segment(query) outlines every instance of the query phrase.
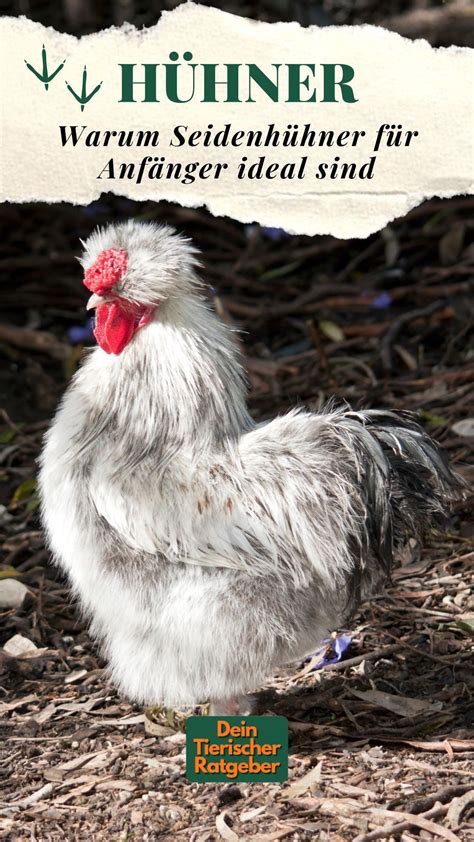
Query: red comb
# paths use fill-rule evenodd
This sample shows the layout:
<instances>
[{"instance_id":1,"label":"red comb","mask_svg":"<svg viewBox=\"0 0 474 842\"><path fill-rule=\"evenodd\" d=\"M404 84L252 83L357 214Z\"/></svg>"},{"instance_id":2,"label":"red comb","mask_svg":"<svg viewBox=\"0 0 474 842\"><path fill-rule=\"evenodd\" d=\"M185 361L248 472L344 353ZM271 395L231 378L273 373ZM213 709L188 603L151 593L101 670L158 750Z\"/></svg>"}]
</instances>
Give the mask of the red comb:
<instances>
[{"instance_id":1,"label":"red comb","mask_svg":"<svg viewBox=\"0 0 474 842\"><path fill-rule=\"evenodd\" d=\"M83 281L87 288L98 295L102 295L108 292L123 275L127 268L128 258L128 254L126 250L112 248L102 251L92 266L87 269Z\"/></svg>"}]
</instances>

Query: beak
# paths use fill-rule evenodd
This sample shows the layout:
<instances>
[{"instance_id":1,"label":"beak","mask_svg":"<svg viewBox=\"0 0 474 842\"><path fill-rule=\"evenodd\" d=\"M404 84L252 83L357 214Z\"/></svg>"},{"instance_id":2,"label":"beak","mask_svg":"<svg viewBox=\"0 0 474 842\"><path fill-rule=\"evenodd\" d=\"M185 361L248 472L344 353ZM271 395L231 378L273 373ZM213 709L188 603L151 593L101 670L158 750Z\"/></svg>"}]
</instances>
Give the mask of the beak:
<instances>
[{"instance_id":1,"label":"beak","mask_svg":"<svg viewBox=\"0 0 474 842\"><path fill-rule=\"evenodd\" d=\"M97 307L102 303L104 299L100 296L96 294L93 294L89 299L87 302L86 306L86 310L90 310L93 309Z\"/></svg>"}]
</instances>

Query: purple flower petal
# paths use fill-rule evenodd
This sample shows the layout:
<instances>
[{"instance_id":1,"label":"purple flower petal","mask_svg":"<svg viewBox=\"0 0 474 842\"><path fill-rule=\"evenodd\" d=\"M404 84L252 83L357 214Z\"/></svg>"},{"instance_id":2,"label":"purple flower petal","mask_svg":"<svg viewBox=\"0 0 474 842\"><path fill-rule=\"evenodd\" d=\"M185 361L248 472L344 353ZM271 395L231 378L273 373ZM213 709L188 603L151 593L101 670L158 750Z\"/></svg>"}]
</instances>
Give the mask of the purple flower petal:
<instances>
[{"instance_id":1,"label":"purple flower petal","mask_svg":"<svg viewBox=\"0 0 474 842\"><path fill-rule=\"evenodd\" d=\"M393 302L392 296L387 292L383 291L375 297L371 303L374 308L380 309L384 309L390 307Z\"/></svg>"},{"instance_id":2,"label":"purple flower petal","mask_svg":"<svg viewBox=\"0 0 474 842\"><path fill-rule=\"evenodd\" d=\"M89 204L84 206L83 207L83 211L86 215L90 216L94 216L102 214L107 213L109 209L107 205L98 201L94 201Z\"/></svg>"},{"instance_id":3,"label":"purple flower petal","mask_svg":"<svg viewBox=\"0 0 474 842\"><path fill-rule=\"evenodd\" d=\"M274 227L266 227L262 226L261 229L262 234L268 238L276 241L289 236L287 232L283 229Z\"/></svg>"},{"instance_id":4,"label":"purple flower petal","mask_svg":"<svg viewBox=\"0 0 474 842\"><path fill-rule=\"evenodd\" d=\"M322 658L313 666L312 670L320 669L331 664L337 663L342 660L345 652L351 644L352 640L351 636L345 634L341 634L333 638L323 641L325 647L322 652Z\"/></svg>"},{"instance_id":5,"label":"purple flower petal","mask_svg":"<svg viewBox=\"0 0 474 842\"><path fill-rule=\"evenodd\" d=\"M80 344L90 342L94 339L93 330L93 319L89 319L85 325L74 325L69 328L67 332L68 339L71 344Z\"/></svg>"}]
</instances>

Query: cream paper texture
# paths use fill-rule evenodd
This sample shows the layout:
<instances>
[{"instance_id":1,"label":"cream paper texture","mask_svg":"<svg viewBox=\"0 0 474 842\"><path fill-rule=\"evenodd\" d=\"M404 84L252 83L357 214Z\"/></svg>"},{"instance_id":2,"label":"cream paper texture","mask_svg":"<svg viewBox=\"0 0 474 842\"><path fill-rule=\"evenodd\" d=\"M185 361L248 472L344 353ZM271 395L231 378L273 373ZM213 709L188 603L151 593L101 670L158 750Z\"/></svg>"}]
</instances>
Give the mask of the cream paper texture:
<instances>
[{"instance_id":1,"label":"cream paper texture","mask_svg":"<svg viewBox=\"0 0 474 842\"><path fill-rule=\"evenodd\" d=\"M25 19L1 18L1 200L88 203L108 191L137 200L171 200L190 207L206 205L213 214L283 228L294 234L331 234L343 238L368 236L429 197L473 193L474 83L473 51L466 48L432 49L426 41L412 41L373 26L304 28L295 23L266 24L234 16L215 9L188 3L162 15L157 25L148 29L114 28L78 39ZM137 86L134 103L121 103L120 63L136 63L136 79L143 79L142 63L166 63L171 50L182 54L189 49L195 63L255 63L272 78L272 63L314 63L317 97L322 95L322 63L344 63L353 66L356 103L287 103L284 85L280 102L274 103L254 84L254 103L202 103L200 93L187 103L176 104L167 100L159 87L160 103L142 103L142 86ZM366 131L357 146L333 147L169 147L175 125L187 125L189 130L221 129L228 122L234 131L264 129L272 122L281 131L289 124L310 125L315 130ZM225 162L228 166L218 180L210 178L185 185L176 179L112 180L96 177L113 157L117 173L120 163L139 163L145 155L164 156L167 162ZM62 146L58 125L88 126L82 137L92 130L160 130L159 147L86 147L83 142ZM306 176L301 180L237 180L236 171L243 154L250 164L265 154L267 164L297 162L307 155ZM360 166L376 154L373 179L315 179L319 162L333 163L335 155ZM372 148L377 131L383 122L419 132L409 146ZM48 90L25 66L25 60L41 68L41 45L45 44L50 69L67 60ZM66 80L79 92L84 64L88 72L88 91L103 80L100 90L82 110L66 88ZM183 91L189 89L189 67L183 66ZM243 99L249 89L243 76Z\"/></svg>"}]
</instances>

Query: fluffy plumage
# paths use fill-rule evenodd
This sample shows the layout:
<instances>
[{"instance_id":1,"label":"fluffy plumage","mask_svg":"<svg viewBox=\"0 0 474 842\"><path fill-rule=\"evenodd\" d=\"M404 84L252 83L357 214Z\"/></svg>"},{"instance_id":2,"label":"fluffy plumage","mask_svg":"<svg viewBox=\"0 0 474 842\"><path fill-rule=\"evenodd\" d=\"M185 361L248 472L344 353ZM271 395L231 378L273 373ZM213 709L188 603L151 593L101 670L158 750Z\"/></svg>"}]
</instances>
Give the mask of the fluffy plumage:
<instances>
[{"instance_id":1,"label":"fluffy plumage","mask_svg":"<svg viewBox=\"0 0 474 842\"><path fill-rule=\"evenodd\" d=\"M189 243L167 227L130 222L95 232L85 244L84 269L100 284L91 267L100 267L101 255L111 249L127 251L125 266L110 292L119 301L153 309L154 318L136 332L119 354L93 349L68 389L47 437L41 461L40 483L44 522L55 559L67 572L75 592L91 621L92 633L103 642L115 682L136 701L173 706L236 697L260 685L278 665L303 657L388 575L396 548L442 513L461 485L431 438L407 414L330 408L320 413L295 411L258 426L250 419L245 402L245 380L233 336L205 301L196 271L196 253Z\"/></svg>"}]
</instances>

